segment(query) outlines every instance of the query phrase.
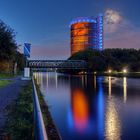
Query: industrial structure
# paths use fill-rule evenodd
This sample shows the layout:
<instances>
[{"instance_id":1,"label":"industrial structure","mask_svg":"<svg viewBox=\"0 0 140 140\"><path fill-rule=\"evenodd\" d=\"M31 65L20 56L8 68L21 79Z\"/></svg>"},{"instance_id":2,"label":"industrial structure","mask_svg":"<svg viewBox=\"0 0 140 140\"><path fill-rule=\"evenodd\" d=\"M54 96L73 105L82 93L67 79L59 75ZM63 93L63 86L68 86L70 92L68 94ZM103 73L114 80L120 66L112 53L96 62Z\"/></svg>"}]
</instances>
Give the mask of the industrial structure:
<instances>
[{"instance_id":1,"label":"industrial structure","mask_svg":"<svg viewBox=\"0 0 140 140\"><path fill-rule=\"evenodd\" d=\"M29 60L28 63L28 67L33 68L31 69L36 68L50 68L65 69L86 69L87 67L87 63L83 60Z\"/></svg>"},{"instance_id":2,"label":"industrial structure","mask_svg":"<svg viewBox=\"0 0 140 140\"><path fill-rule=\"evenodd\" d=\"M86 49L89 48L101 50L103 49L103 15L100 14L100 15L95 18L84 17L78 18L72 21L70 25L71 31L71 55L75 53Z\"/></svg>"}]
</instances>

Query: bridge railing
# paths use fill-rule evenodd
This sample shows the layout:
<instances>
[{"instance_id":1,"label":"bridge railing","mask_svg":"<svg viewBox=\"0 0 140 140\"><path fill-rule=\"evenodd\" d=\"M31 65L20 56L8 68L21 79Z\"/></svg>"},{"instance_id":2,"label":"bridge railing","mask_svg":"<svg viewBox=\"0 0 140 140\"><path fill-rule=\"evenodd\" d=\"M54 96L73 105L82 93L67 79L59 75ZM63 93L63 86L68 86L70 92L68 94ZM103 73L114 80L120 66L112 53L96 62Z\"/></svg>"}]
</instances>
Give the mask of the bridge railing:
<instances>
[{"instance_id":1,"label":"bridge railing","mask_svg":"<svg viewBox=\"0 0 140 140\"><path fill-rule=\"evenodd\" d=\"M32 77L33 92L33 96L34 110L34 116L35 130L35 139L38 140L48 140L48 138L45 127L42 114L40 106L38 97L36 88L34 78Z\"/></svg>"}]
</instances>

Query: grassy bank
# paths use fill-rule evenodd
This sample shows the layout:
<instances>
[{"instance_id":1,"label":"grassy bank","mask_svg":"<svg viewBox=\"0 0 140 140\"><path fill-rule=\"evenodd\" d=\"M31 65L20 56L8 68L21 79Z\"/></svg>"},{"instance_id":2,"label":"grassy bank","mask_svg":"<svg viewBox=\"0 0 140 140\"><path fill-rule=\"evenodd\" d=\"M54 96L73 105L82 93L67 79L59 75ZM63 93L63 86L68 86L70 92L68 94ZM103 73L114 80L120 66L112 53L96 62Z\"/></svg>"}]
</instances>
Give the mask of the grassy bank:
<instances>
[{"instance_id":1,"label":"grassy bank","mask_svg":"<svg viewBox=\"0 0 140 140\"><path fill-rule=\"evenodd\" d=\"M37 89L39 101L40 103L41 109L43 116L44 121L46 130L48 135L49 140L60 140L61 138L57 129L54 123L50 113L48 105L46 104L40 90L39 86L37 84Z\"/></svg>"},{"instance_id":2,"label":"grassy bank","mask_svg":"<svg viewBox=\"0 0 140 140\"><path fill-rule=\"evenodd\" d=\"M0 78L10 78L15 77L15 75L8 73L10 74L6 73L8 74L4 73L0 73Z\"/></svg>"},{"instance_id":3,"label":"grassy bank","mask_svg":"<svg viewBox=\"0 0 140 140\"><path fill-rule=\"evenodd\" d=\"M11 105L8 110L10 110L8 116L7 124L6 128L7 132L12 140L32 140L33 138L33 108L32 91L32 85L30 81L28 85L29 86L23 87L23 88L15 104Z\"/></svg>"},{"instance_id":4,"label":"grassy bank","mask_svg":"<svg viewBox=\"0 0 140 140\"><path fill-rule=\"evenodd\" d=\"M0 88L1 88L5 86L6 86L12 82L9 80L0 80Z\"/></svg>"},{"instance_id":5,"label":"grassy bank","mask_svg":"<svg viewBox=\"0 0 140 140\"><path fill-rule=\"evenodd\" d=\"M33 83L29 82L28 86L24 87L23 88L19 95L18 99L17 99L16 103L8 107L9 113L8 112L8 117L6 129L6 134L8 134L11 140L33 140L34 138L34 127L33 112L33 108L32 89L32 84ZM59 134L52 119L49 109L44 100L39 88L39 86L37 86L38 95L42 112L45 125L49 140L51 140L55 139L59 140L60 138Z\"/></svg>"}]
</instances>

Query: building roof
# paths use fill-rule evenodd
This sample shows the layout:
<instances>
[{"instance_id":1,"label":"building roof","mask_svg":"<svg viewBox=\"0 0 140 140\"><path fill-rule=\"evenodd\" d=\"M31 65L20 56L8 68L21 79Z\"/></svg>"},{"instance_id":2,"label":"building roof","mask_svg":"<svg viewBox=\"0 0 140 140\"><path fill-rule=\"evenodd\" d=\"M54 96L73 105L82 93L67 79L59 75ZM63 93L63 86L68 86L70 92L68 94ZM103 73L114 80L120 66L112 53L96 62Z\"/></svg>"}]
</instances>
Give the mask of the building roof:
<instances>
[{"instance_id":1,"label":"building roof","mask_svg":"<svg viewBox=\"0 0 140 140\"><path fill-rule=\"evenodd\" d=\"M95 23L96 23L96 20L94 18L84 17L79 17L71 21L70 26L76 23L84 22Z\"/></svg>"}]
</instances>

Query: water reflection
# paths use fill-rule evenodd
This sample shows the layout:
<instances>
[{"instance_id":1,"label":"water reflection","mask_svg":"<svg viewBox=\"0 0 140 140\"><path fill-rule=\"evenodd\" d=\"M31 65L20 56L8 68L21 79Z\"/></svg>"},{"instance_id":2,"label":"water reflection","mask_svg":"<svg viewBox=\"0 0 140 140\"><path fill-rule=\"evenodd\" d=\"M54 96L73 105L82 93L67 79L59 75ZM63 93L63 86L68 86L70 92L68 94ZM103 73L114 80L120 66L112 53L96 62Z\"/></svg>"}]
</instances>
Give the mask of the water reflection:
<instances>
[{"instance_id":1,"label":"water reflection","mask_svg":"<svg viewBox=\"0 0 140 140\"><path fill-rule=\"evenodd\" d=\"M46 86L48 89L48 73L46 73Z\"/></svg>"},{"instance_id":2,"label":"water reflection","mask_svg":"<svg viewBox=\"0 0 140 140\"><path fill-rule=\"evenodd\" d=\"M53 116L53 118L64 140L93 140L91 139L100 140L104 139L109 140L117 140L122 139L122 135L126 132L124 125L129 124L124 122L126 119L128 123L130 120L128 119L124 108L126 107L127 113L131 110L135 110L135 112L139 112L138 107L134 108L135 104L134 105L136 98L139 105L139 99L140 95L134 90L128 89L129 81L126 77L122 78L115 78L110 76L108 77L99 77L95 75L94 76L88 75L79 75L73 76L54 73L36 73L34 75L37 80L37 84L41 85L41 89L44 93L44 96L48 104L52 106L50 110ZM131 102L128 102L127 99L128 90L132 92L131 97L129 96ZM123 105L125 104L127 100L127 104ZM138 123L134 124L137 125Z\"/></svg>"},{"instance_id":3,"label":"water reflection","mask_svg":"<svg viewBox=\"0 0 140 140\"><path fill-rule=\"evenodd\" d=\"M107 104L106 118L105 125L105 135L107 140L120 140L121 138L121 127L119 118L119 114L118 113L115 105L115 101L113 99L112 97L111 100L110 98Z\"/></svg>"},{"instance_id":4,"label":"water reflection","mask_svg":"<svg viewBox=\"0 0 140 140\"><path fill-rule=\"evenodd\" d=\"M70 127L71 125L70 129L74 129L81 134L81 133L85 133L92 136L93 134L93 136L98 134L98 138L103 138L104 126L104 101L103 88L102 84L103 78L97 78L97 82L96 80L95 81L96 77L86 76L87 77L84 76L80 77L72 77L71 80L71 104L72 108L68 110L68 122ZM99 100L95 100L95 96L99 96L96 98ZM97 88L97 92L96 92L93 90ZM95 115L98 114L98 117ZM84 86L83 84L84 82Z\"/></svg>"},{"instance_id":5,"label":"water reflection","mask_svg":"<svg viewBox=\"0 0 140 140\"><path fill-rule=\"evenodd\" d=\"M126 103L127 99L127 78L125 76L123 79L123 86L124 98L124 103Z\"/></svg>"},{"instance_id":6,"label":"water reflection","mask_svg":"<svg viewBox=\"0 0 140 140\"><path fill-rule=\"evenodd\" d=\"M78 131L83 132L86 128L87 127L89 114L87 113L89 113L88 110L88 103L86 98L85 95L81 89L76 89L72 91L72 110L74 121L75 126Z\"/></svg>"},{"instance_id":7,"label":"water reflection","mask_svg":"<svg viewBox=\"0 0 140 140\"><path fill-rule=\"evenodd\" d=\"M58 75L56 71L55 74L55 82L56 88L57 90L58 80Z\"/></svg>"},{"instance_id":8,"label":"water reflection","mask_svg":"<svg viewBox=\"0 0 140 140\"><path fill-rule=\"evenodd\" d=\"M109 99L111 96L111 90L112 84L111 77L110 75L108 79L109 83Z\"/></svg>"},{"instance_id":9,"label":"water reflection","mask_svg":"<svg viewBox=\"0 0 140 140\"><path fill-rule=\"evenodd\" d=\"M97 118L98 122L98 134L101 140L102 139L103 139L104 125L104 97L103 92L104 94L103 87L103 83L102 85L103 78L101 77L97 79L98 87L98 95L97 100L98 98L98 105L97 103L98 107L97 105L98 109L97 112L98 110L98 120Z\"/></svg>"},{"instance_id":10,"label":"water reflection","mask_svg":"<svg viewBox=\"0 0 140 140\"><path fill-rule=\"evenodd\" d=\"M96 75L94 75L94 84L93 82L94 86L94 91L96 91Z\"/></svg>"},{"instance_id":11,"label":"water reflection","mask_svg":"<svg viewBox=\"0 0 140 140\"><path fill-rule=\"evenodd\" d=\"M42 77L42 73L40 72L35 73L33 74L35 79L36 79L38 85L42 85L43 84Z\"/></svg>"},{"instance_id":12,"label":"water reflection","mask_svg":"<svg viewBox=\"0 0 140 140\"><path fill-rule=\"evenodd\" d=\"M109 90L108 88L109 99L106 101L108 101L106 107L106 113L105 128L105 135L107 140L120 140L121 138L121 126L118 111L117 113L117 108L115 102L114 95L111 95L112 93L111 94L112 90L112 78L110 75L108 78L108 86Z\"/></svg>"}]
</instances>

